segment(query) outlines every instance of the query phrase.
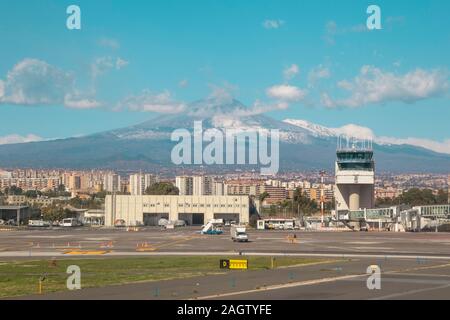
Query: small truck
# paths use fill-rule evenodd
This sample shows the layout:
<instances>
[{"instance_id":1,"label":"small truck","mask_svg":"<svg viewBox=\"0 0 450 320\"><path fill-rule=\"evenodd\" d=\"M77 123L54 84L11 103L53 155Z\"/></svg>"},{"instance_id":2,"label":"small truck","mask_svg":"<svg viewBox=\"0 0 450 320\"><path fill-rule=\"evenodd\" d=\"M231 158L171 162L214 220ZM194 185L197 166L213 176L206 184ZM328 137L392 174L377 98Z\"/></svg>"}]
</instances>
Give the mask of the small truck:
<instances>
[{"instance_id":1,"label":"small truck","mask_svg":"<svg viewBox=\"0 0 450 320\"><path fill-rule=\"evenodd\" d=\"M246 228L242 226L238 226L234 225L230 227L231 239L235 242L248 242L248 236L246 232Z\"/></svg>"}]
</instances>

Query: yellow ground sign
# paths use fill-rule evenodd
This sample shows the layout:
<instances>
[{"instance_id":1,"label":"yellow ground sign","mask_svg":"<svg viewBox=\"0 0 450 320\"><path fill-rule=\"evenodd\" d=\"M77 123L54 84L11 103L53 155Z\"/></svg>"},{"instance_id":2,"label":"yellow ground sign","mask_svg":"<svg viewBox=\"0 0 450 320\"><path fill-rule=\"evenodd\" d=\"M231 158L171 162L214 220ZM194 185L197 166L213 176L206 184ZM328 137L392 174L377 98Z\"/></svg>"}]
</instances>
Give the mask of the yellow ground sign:
<instances>
[{"instance_id":1,"label":"yellow ground sign","mask_svg":"<svg viewBox=\"0 0 450 320\"><path fill-rule=\"evenodd\" d=\"M103 255L109 253L109 251L66 251L68 252L64 252L64 254L69 255Z\"/></svg>"},{"instance_id":2,"label":"yellow ground sign","mask_svg":"<svg viewBox=\"0 0 450 320\"><path fill-rule=\"evenodd\" d=\"M248 269L248 260L229 260L229 269Z\"/></svg>"}]
</instances>

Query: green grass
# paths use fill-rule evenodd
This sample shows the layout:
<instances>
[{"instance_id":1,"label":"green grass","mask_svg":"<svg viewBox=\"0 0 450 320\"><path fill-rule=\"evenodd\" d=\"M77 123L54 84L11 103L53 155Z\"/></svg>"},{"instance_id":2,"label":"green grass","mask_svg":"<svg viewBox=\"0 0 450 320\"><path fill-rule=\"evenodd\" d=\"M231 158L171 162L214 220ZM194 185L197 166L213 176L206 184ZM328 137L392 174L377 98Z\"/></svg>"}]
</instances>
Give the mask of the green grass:
<instances>
[{"instance_id":1,"label":"green grass","mask_svg":"<svg viewBox=\"0 0 450 320\"><path fill-rule=\"evenodd\" d=\"M66 285L68 274L66 274L67 266L76 265L80 267L82 288L95 287L149 281L165 280L223 273L228 271L219 268L219 259L240 259L236 257L224 257L202 256L192 257L158 256L158 257L74 259L56 260L56 266L51 266L51 260L21 261L0 261L0 298L37 294L39 278L45 274L46 278L43 284L43 292L47 293L67 290ZM324 260L292 257L276 257L275 267L316 263ZM269 269L271 265L270 257L245 257L249 262L249 270L256 270Z\"/></svg>"}]
</instances>

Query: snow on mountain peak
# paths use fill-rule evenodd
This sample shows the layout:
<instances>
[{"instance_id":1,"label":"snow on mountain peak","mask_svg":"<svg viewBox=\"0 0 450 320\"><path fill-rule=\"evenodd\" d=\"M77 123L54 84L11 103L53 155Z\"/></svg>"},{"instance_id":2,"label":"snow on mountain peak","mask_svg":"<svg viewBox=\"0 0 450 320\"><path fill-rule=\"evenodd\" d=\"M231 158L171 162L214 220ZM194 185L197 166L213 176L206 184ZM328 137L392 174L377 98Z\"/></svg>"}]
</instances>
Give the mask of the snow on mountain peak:
<instances>
[{"instance_id":1,"label":"snow on mountain peak","mask_svg":"<svg viewBox=\"0 0 450 320\"><path fill-rule=\"evenodd\" d=\"M285 119L283 122L296 126L300 127L307 130L312 134L317 137L330 137L345 136L352 137L360 139L374 139L375 137L373 131L369 128L353 124L349 124L338 128L330 128L309 122L305 120L299 119Z\"/></svg>"}]
</instances>

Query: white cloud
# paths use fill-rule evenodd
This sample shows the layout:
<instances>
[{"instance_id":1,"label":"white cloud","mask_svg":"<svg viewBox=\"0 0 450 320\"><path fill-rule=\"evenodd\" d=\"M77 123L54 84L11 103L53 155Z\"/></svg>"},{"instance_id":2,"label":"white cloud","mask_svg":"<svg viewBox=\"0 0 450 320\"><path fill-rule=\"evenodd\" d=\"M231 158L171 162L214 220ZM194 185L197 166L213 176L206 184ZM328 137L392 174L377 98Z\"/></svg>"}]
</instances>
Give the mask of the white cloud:
<instances>
[{"instance_id":1,"label":"white cloud","mask_svg":"<svg viewBox=\"0 0 450 320\"><path fill-rule=\"evenodd\" d=\"M131 96L125 99L119 104L119 108L126 108L133 111L155 112L160 113L178 113L183 112L186 108L186 104L182 102L175 101L167 90L157 94L152 94L149 90L145 90L139 95L135 96Z\"/></svg>"},{"instance_id":2,"label":"white cloud","mask_svg":"<svg viewBox=\"0 0 450 320\"><path fill-rule=\"evenodd\" d=\"M414 70L402 75L389 72L385 72L373 66L363 66L359 74L351 81L340 81L337 86L349 92L351 96L345 99L333 100L326 94L322 94L322 103L328 107L360 107L368 104L379 103L383 103L395 101L400 101L406 103L413 103L417 101L441 95L449 89L447 73L438 69L430 71L419 69Z\"/></svg>"},{"instance_id":3,"label":"white cloud","mask_svg":"<svg viewBox=\"0 0 450 320\"><path fill-rule=\"evenodd\" d=\"M0 104L10 104L34 106L37 105L63 105L70 108L78 108L82 106L81 101L86 102L86 98L76 90L74 84L75 80L72 74L59 69L43 61L35 59L24 59L18 63L9 71L5 81L0 80ZM92 107L101 105L93 99L89 99Z\"/></svg>"},{"instance_id":4,"label":"white cloud","mask_svg":"<svg viewBox=\"0 0 450 320\"><path fill-rule=\"evenodd\" d=\"M300 70L298 66L299 65L293 64L292 65L284 69L283 73L285 80L289 80L293 78L298 74Z\"/></svg>"},{"instance_id":5,"label":"white cloud","mask_svg":"<svg viewBox=\"0 0 450 320\"><path fill-rule=\"evenodd\" d=\"M31 142L35 142L44 140L44 139L38 136L33 134L29 134L25 136L20 135L16 134L13 134L5 136L0 136L0 145L10 144L14 144Z\"/></svg>"},{"instance_id":6,"label":"white cloud","mask_svg":"<svg viewBox=\"0 0 450 320\"><path fill-rule=\"evenodd\" d=\"M286 23L282 20L265 20L262 24L264 28L269 29L277 29L284 25Z\"/></svg>"},{"instance_id":7,"label":"white cloud","mask_svg":"<svg viewBox=\"0 0 450 320\"><path fill-rule=\"evenodd\" d=\"M321 79L325 79L330 77L332 75L331 74L330 70L322 65L319 65L311 70L308 74L308 86L313 87L314 87L317 81Z\"/></svg>"},{"instance_id":8,"label":"white cloud","mask_svg":"<svg viewBox=\"0 0 450 320\"><path fill-rule=\"evenodd\" d=\"M1 79L0 82L0 103L5 93L4 90L5 90L5 86L3 81Z\"/></svg>"},{"instance_id":9,"label":"white cloud","mask_svg":"<svg viewBox=\"0 0 450 320\"><path fill-rule=\"evenodd\" d=\"M254 104L249 108L237 108L229 110L226 112L217 112L212 115L212 122L214 127L221 127L234 128L238 127L242 128L245 127L249 128L254 126L249 125L242 122L242 118L246 117L250 117L265 113L276 110L283 110L289 107L288 103L284 102L277 102L268 104L256 100Z\"/></svg>"},{"instance_id":10,"label":"white cloud","mask_svg":"<svg viewBox=\"0 0 450 320\"><path fill-rule=\"evenodd\" d=\"M325 42L326 42L331 45L335 44L335 37L339 35L342 35L350 33L357 33L369 31L366 25L362 24L360 24L348 27L339 27L336 23L335 21L328 21L326 25L325 26L325 33L324 38Z\"/></svg>"},{"instance_id":11,"label":"white cloud","mask_svg":"<svg viewBox=\"0 0 450 320\"><path fill-rule=\"evenodd\" d=\"M288 103L283 101L279 101L274 103L266 104L268 103L263 103L258 100L256 100L251 109L251 115L263 114L264 113L277 110L283 110L288 109L289 105Z\"/></svg>"},{"instance_id":12,"label":"white cloud","mask_svg":"<svg viewBox=\"0 0 450 320\"><path fill-rule=\"evenodd\" d=\"M114 68L115 64L113 61L112 57L102 57L95 59L95 60L91 65L91 74L94 79L103 74L107 71L113 68Z\"/></svg>"},{"instance_id":13,"label":"white cloud","mask_svg":"<svg viewBox=\"0 0 450 320\"><path fill-rule=\"evenodd\" d=\"M348 124L338 128L331 128L331 129L336 135L352 137L360 139L374 139L375 135L371 129L369 128L353 124Z\"/></svg>"},{"instance_id":14,"label":"white cloud","mask_svg":"<svg viewBox=\"0 0 450 320\"><path fill-rule=\"evenodd\" d=\"M101 38L98 42L99 45L105 47L107 47L113 49L117 49L120 47L120 43L115 39L109 38Z\"/></svg>"},{"instance_id":15,"label":"white cloud","mask_svg":"<svg viewBox=\"0 0 450 320\"><path fill-rule=\"evenodd\" d=\"M421 147L437 152L442 153L450 154L450 139L447 139L442 142L429 139L410 137L404 138L400 138L384 136L378 136L369 128L353 124L349 124L338 128L331 128L336 134L341 135L358 138L359 139L372 139L376 143L382 145L409 145Z\"/></svg>"},{"instance_id":16,"label":"white cloud","mask_svg":"<svg viewBox=\"0 0 450 320\"><path fill-rule=\"evenodd\" d=\"M213 84L209 84L209 85L211 92L208 97L208 99L211 99L216 100L217 103L230 103L233 99L235 95L236 91L238 91L238 87L232 84L228 83L224 83L222 86L218 86Z\"/></svg>"},{"instance_id":17,"label":"white cloud","mask_svg":"<svg viewBox=\"0 0 450 320\"><path fill-rule=\"evenodd\" d=\"M363 140L371 139L376 143L380 145L410 145L423 148L440 153L450 154L450 139L446 139L442 142L429 139L417 138L414 137L400 138L384 136L377 136L372 129L354 124L348 124L338 128L327 127L312 123L305 120L297 119L286 119L284 122L301 127L309 131L316 136L331 137L336 137L341 136Z\"/></svg>"},{"instance_id":18,"label":"white cloud","mask_svg":"<svg viewBox=\"0 0 450 320\"><path fill-rule=\"evenodd\" d=\"M376 137L376 142L382 144L387 144L400 145L405 144L417 146L425 148L436 152L450 154L450 139L447 139L442 142L428 139L410 137L406 138L402 138L384 137Z\"/></svg>"},{"instance_id":19,"label":"white cloud","mask_svg":"<svg viewBox=\"0 0 450 320\"><path fill-rule=\"evenodd\" d=\"M73 78L70 74L50 65L46 62L34 59L25 59L18 63L8 73L6 79L3 83L3 94L1 98L2 103L29 105L47 104L58 103L63 103L65 95L73 88Z\"/></svg>"},{"instance_id":20,"label":"white cloud","mask_svg":"<svg viewBox=\"0 0 450 320\"><path fill-rule=\"evenodd\" d=\"M116 61L115 65L117 70L119 70L129 65L129 61L127 61L119 57L119 58L116 59Z\"/></svg>"},{"instance_id":21,"label":"white cloud","mask_svg":"<svg viewBox=\"0 0 450 320\"><path fill-rule=\"evenodd\" d=\"M353 124L349 124L339 128L331 128L336 134L341 135L358 138L359 139L372 139L376 143L382 145L410 145L420 147L431 150L436 152L450 154L450 139L447 139L442 142L429 139L410 137L404 138L400 138L385 136L378 136L369 128Z\"/></svg>"},{"instance_id":22,"label":"white cloud","mask_svg":"<svg viewBox=\"0 0 450 320\"><path fill-rule=\"evenodd\" d=\"M94 99L79 97L77 97L69 94L65 96L64 105L70 108L81 109L91 109L96 108L101 106L102 104Z\"/></svg>"},{"instance_id":23,"label":"white cloud","mask_svg":"<svg viewBox=\"0 0 450 320\"><path fill-rule=\"evenodd\" d=\"M332 108L336 107L336 104L328 94L329 93L324 92L322 93L321 94L320 101L322 105L328 108Z\"/></svg>"},{"instance_id":24,"label":"white cloud","mask_svg":"<svg viewBox=\"0 0 450 320\"><path fill-rule=\"evenodd\" d=\"M182 79L179 83L180 84L178 84L180 88L184 88L188 87L189 83L190 82L186 79Z\"/></svg>"},{"instance_id":25,"label":"white cloud","mask_svg":"<svg viewBox=\"0 0 450 320\"><path fill-rule=\"evenodd\" d=\"M106 57L102 57L95 59L95 60L91 65L91 76L95 79L99 76L104 74L110 70L113 69L120 70L128 65L129 65L129 61L127 61L119 57L115 58L108 56Z\"/></svg>"},{"instance_id":26,"label":"white cloud","mask_svg":"<svg viewBox=\"0 0 450 320\"><path fill-rule=\"evenodd\" d=\"M392 29L394 25L402 25L404 24L406 19L405 18L404 16L388 16L386 19L386 24L388 27L388 29Z\"/></svg>"},{"instance_id":27,"label":"white cloud","mask_svg":"<svg viewBox=\"0 0 450 320\"><path fill-rule=\"evenodd\" d=\"M306 95L306 91L299 88L295 86L289 85L276 85L267 89L266 92L269 97L277 99L284 101L287 101L294 102L302 100Z\"/></svg>"}]
</instances>

